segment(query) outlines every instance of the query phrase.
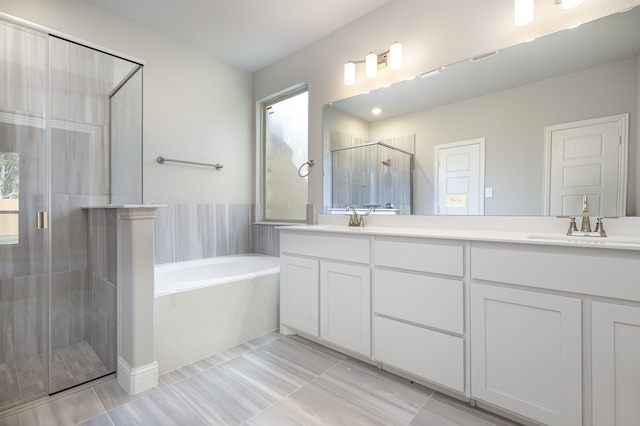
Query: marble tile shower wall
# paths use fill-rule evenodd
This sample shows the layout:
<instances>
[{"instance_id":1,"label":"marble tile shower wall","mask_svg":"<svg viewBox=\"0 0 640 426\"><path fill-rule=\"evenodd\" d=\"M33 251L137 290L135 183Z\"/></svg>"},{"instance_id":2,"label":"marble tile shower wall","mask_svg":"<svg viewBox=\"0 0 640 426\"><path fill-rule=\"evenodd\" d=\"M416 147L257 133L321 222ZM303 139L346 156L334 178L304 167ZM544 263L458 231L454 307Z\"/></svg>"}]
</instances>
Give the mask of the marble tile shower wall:
<instances>
[{"instance_id":1,"label":"marble tile shower wall","mask_svg":"<svg viewBox=\"0 0 640 426\"><path fill-rule=\"evenodd\" d=\"M193 204L177 203L158 209L154 226L154 237L155 263L159 264L252 252L252 213L253 209L251 205L219 204Z\"/></svg>"}]
</instances>

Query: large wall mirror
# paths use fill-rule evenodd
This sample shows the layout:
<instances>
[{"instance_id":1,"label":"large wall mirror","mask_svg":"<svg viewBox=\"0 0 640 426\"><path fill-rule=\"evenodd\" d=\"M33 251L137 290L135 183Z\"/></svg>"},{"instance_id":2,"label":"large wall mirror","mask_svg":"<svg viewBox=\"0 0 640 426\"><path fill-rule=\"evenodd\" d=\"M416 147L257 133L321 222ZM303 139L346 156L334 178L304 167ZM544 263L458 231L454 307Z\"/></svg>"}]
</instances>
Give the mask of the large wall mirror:
<instances>
[{"instance_id":1,"label":"large wall mirror","mask_svg":"<svg viewBox=\"0 0 640 426\"><path fill-rule=\"evenodd\" d=\"M442 171L438 167L438 157L443 158L441 148L459 148L480 140L481 183L478 213L461 212L465 214L508 215L559 215L581 207L581 194L565 195L559 203L554 200L554 179L569 187L575 175L560 167L556 173L550 159L567 158L579 151L575 158L595 155L604 150L616 150L610 161L589 169L596 173L590 178L597 187L601 176L611 176L612 197L593 197L592 215L617 216L639 214L638 137L640 78L640 7L606 17L495 52L425 73L419 77L326 105L324 111L324 174L324 213L331 210L331 138L338 134L340 138L363 142L390 141L410 138L415 144L413 148L412 214L448 214L441 209L437 193ZM552 144L553 133L609 120L619 120L620 140L610 149L586 137L587 144L572 143L578 135L563 133L564 143L558 151ZM445 202L454 207L469 200L452 197ZM374 108L381 109L378 115L371 113ZM450 214L460 214L455 208Z\"/></svg>"}]
</instances>

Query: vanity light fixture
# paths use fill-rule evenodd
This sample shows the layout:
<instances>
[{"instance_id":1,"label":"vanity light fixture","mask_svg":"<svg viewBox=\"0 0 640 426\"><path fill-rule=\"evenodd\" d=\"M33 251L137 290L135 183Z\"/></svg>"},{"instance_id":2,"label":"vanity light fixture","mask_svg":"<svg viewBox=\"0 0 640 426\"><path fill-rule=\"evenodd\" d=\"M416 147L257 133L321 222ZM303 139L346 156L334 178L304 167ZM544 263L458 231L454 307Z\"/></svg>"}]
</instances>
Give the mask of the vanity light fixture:
<instances>
[{"instance_id":1,"label":"vanity light fixture","mask_svg":"<svg viewBox=\"0 0 640 426\"><path fill-rule=\"evenodd\" d=\"M365 63L365 74L366 78L375 78L379 69L382 69L388 67L395 70L401 68L402 64L402 43L394 42L387 51L380 54L376 54L372 52L366 55L365 60L347 62L344 66L344 85L354 85L356 78L356 63Z\"/></svg>"},{"instance_id":2,"label":"vanity light fixture","mask_svg":"<svg viewBox=\"0 0 640 426\"><path fill-rule=\"evenodd\" d=\"M514 22L516 26L522 26L528 24L534 20L534 0L514 0ZM556 5L561 5L564 10L572 9L582 4L583 0L555 0Z\"/></svg>"}]
</instances>

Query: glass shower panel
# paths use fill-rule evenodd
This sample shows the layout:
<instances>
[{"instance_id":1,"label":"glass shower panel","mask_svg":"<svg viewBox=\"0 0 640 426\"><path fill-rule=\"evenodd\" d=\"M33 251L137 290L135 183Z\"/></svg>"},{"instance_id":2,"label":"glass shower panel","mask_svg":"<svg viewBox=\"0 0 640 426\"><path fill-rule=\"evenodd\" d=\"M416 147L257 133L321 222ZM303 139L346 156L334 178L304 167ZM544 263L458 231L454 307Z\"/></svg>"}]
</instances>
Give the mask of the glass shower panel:
<instances>
[{"instance_id":1,"label":"glass shower panel","mask_svg":"<svg viewBox=\"0 0 640 426\"><path fill-rule=\"evenodd\" d=\"M116 371L117 366L116 331L116 279L115 248L107 237L108 229L115 233L115 216L103 210L86 209L92 206L104 206L111 202L110 95L138 65L93 49L52 37L50 41L51 74L51 230L51 287L50 310L51 331L49 393L54 393ZM136 146L140 147L141 131L134 140ZM140 162L133 166L138 173L142 167ZM141 116L141 112L126 110L130 114ZM141 98L134 107L141 108ZM136 181L132 185L142 185Z\"/></svg>"},{"instance_id":2,"label":"glass shower panel","mask_svg":"<svg viewBox=\"0 0 640 426\"><path fill-rule=\"evenodd\" d=\"M111 118L110 122L111 148L111 204L137 204L142 203L142 103L143 74L142 66L137 66L110 96L110 106Z\"/></svg>"},{"instance_id":3,"label":"glass shower panel","mask_svg":"<svg viewBox=\"0 0 640 426\"><path fill-rule=\"evenodd\" d=\"M46 395L47 365L45 355L47 348L47 265L45 253L47 233L36 226L36 213L46 209L44 170L45 122L44 102L46 90L47 40L45 35L0 20L0 173L2 187L0 194L0 341L0 412Z\"/></svg>"}]
</instances>

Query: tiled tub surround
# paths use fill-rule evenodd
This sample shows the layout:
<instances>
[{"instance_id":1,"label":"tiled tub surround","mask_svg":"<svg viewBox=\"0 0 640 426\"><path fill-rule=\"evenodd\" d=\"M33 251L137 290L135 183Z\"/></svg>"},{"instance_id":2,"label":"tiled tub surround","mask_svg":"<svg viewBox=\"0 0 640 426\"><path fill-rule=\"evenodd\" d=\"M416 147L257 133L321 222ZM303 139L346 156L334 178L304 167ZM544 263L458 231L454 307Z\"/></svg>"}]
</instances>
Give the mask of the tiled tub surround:
<instances>
[{"instance_id":1,"label":"tiled tub surround","mask_svg":"<svg viewBox=\"0 0 640 426\"><path fill-rule=\"evenodd\" d=\"M279 256L279 232L276 227L281 225L270 223L254 223L252 226L252 253L262 254L270 256Z\"/></svg>"},{"instance_id":2,"label":"tiled tub surround","mask_svg":"<svg viewBox=\"0 0 640 426\"><path fill-rule=\"evenodd\" d=\"M157 211L154 229L155 263L159 264L252 252L251 241L252 205L218 204L192 204L180 203L167 205Z\"/></svg>"},{"instance_id":3,"label":"tiled tub surround","mask_svg":"<svg viewBox=\"0 0 640 426\"><path fill-rule=\"evenodd\" d=\"M0 419L0 426L22 426L45 423L52 426L149 424L176 425L328 425L345 424L430 426L435 425L486 426L516 424L482 410L473 408L426 388L296 336L290 337L270 333L161 376L158 387L138 395L128 396L113 379L43 405Z\"/></svg>"}]
</instances>

